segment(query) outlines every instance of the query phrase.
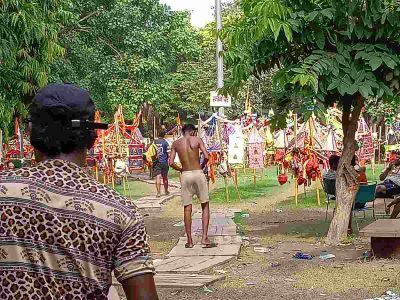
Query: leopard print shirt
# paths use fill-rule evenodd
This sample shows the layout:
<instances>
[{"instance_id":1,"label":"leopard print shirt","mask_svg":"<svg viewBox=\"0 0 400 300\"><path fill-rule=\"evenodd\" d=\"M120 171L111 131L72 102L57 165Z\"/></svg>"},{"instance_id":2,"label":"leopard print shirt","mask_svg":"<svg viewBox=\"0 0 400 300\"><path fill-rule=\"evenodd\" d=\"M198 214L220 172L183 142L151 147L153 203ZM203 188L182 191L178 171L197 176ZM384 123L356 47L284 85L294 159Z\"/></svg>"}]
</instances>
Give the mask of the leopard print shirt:
<instances>
[{"instance_id":1,"label":"leopard print shirt","mask_svg":"<svg viewBox=\"0 0 400 300\"><path fill-rule=\"evenodd\" d=\"M59 160L48 160L32 168L24 168L0 173L0 299L106 299L112 280L112 270L120 282L137 275L154 273L144 221L137 208L131 201L93 179L75 164Z\"/></svg>"}]
</instances>

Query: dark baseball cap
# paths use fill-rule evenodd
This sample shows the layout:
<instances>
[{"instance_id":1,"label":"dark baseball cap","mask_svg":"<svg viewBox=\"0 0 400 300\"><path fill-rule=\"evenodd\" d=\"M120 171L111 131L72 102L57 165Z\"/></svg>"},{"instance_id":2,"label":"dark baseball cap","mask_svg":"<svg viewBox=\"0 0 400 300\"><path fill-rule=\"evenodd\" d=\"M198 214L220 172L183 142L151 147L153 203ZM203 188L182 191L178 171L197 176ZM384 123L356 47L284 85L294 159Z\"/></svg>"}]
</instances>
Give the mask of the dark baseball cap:
<instances>
[{"instance_id":1,"label":"dark baseball cap","mask_svg":"<svg viewBox=\"0 0 400 300\"><path fill-rule=\"evenodd\" d=\"M97 123L92 122L96 110L95 105L88 92L85 90L72 84L55 83L57 84L50 84L40 90L33 99L32 106L34 106L38 109L53 108L64 108L68 114L72 127L85 127L89 129L107 129L109 124Z\"/></svg>"}]
</instances>

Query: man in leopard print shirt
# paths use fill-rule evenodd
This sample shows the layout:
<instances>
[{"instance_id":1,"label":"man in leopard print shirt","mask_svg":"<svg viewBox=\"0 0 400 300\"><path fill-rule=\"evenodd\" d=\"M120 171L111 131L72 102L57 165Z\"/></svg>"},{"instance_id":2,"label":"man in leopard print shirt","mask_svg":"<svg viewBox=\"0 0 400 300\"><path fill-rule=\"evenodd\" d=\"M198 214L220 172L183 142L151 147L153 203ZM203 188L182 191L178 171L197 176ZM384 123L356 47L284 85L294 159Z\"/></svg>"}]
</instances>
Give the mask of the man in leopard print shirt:
<instances>
[{"instance_id":1,"label":"man in leopard print shirt","mask_svg":"<svg viewBox=\"0 0 400 300\"><path fill-rule=\"evenodd\" d=\"M60 84L52 84L38 92L32 103L30 120L31 140L38 163L36 167L0 172L0 299L106 299L112 280L112 270L123 286L128 299L158 299L153 278L154 272L144 221L137 208L133 203L106 186L99 183L85 173L82 168L85 162L87 149L91 148L96 137L94 119L95 107L87 92L72 85Z\"/></svg>"}]
</instances>

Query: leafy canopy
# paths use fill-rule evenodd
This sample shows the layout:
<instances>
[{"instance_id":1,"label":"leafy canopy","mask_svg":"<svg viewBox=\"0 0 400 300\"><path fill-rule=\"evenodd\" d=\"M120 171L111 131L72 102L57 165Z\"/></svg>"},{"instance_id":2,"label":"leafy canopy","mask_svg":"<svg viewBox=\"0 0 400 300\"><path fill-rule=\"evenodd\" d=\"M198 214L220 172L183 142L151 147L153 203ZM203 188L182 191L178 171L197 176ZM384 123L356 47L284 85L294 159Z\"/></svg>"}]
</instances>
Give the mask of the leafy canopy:
<instances>
[{"instance_id":1,"label":"leafy canopy","mask_svg":"<svg viewBox=\"0 0 400 300\"><path fill-rule=\"evenodd\" d=\"M340 0L240 0L242 13L227 26L222 35L226 46L225 60L233 71L225 84L227 91L235 93L242 84L253 74L257 76L267 71L274 71L273 80L273 88L278 102L285 106L292 102L300 104L299 97L309 104L315 99L327 104L338 101L348 107L356 96L360 95L365 98L370 97L391 100L399 95L400 56L400 4L394 0L356 0L352 1ZM312 110L319 116L323 110L317 104L306 113L311 114Z\"/></svg>"},{"instance_id":2,"label":"leafy canopy","mask_svg":"<svg viewBox=\"0 0 400 300\"><path fill-rule=\"evenodd\" d=\"M166 6L161 4L156 0L115 0L111 1L97 0L86 1L82 0L74 0L75 13L80 16L75 25L63 34L62 39L67 49L66 59L59 59L52 67L52 81L71 81L88 89L96 102L100 110L111 115L119 104L123 105L128 118L132 118L143 103L148 103L156 107L173 98L171 92L169 75L177 70L179 65L199 56L199 49L196 36L186 12L173 12Z\"/></svg>"},{"instance_id":3,"label":"leafy canopy","mask_svg":"<svg viewBox=\"0 0 400 300\"><path fill-rule=\"evenodd\" d=\"M69 12L69 1L51 0L10 0L0 2L0 122L1 128L5 128L11 121L14 114L25 113L24 104L35 91L47 84L50 65L55 58L63 54L63 49L58 42L58 32L73 19L73 15Z\"/></svg>"}]
</instances>

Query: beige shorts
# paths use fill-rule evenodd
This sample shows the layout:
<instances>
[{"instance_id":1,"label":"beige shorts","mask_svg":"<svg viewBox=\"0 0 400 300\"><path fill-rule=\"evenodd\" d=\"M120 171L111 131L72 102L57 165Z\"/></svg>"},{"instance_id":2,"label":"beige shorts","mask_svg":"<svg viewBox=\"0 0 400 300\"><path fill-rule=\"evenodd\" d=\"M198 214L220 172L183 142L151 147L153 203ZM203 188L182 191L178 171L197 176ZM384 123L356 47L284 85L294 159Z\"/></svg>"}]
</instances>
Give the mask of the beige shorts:
<instances>
[{"instance_id":1,"label":"beige shorts","mask_svg":"<svg viewBox=\"0 0 400 300\"><path fill-rule=\"evenodd\" d=\"M193 171L186 171L182 172L181 182L182 190L181 190L183 206L191 205L194 194L197 196L201 203L206 203L209 201L208 186L207 180L202 170L195 170Z\"/></svg>"}]
</instances>

